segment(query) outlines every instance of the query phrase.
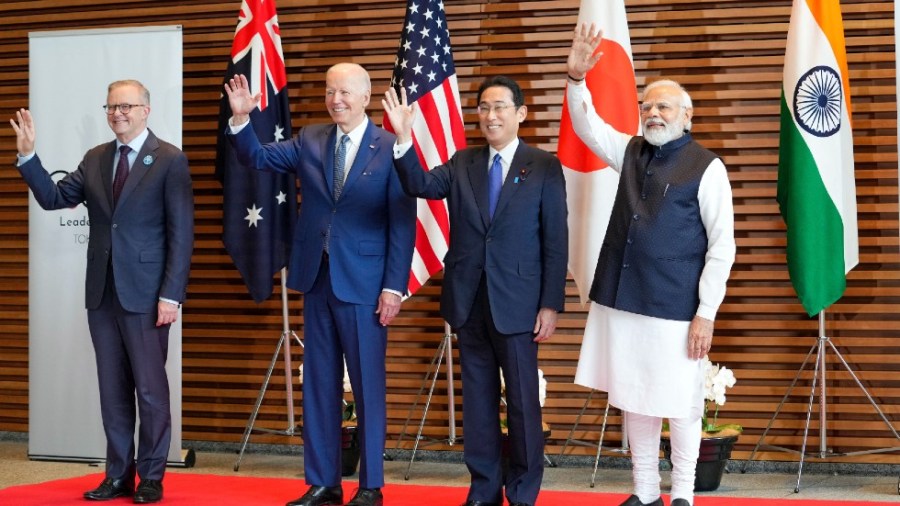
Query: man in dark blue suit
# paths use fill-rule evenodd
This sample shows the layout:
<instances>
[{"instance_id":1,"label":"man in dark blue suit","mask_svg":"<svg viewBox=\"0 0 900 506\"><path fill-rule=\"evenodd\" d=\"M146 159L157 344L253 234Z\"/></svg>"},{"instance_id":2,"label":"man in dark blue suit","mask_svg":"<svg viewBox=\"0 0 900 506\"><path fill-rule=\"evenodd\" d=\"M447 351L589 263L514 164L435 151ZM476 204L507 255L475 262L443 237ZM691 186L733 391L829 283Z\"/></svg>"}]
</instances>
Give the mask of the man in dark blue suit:
<instances>
[{"instance_id":1,"label":"man in dark blue suit","mask_svg":"<svg viewBox=\"0 0 900 506\"><path fill-rule=\"evenodd\" d=\"M107 443L106 476L99 487L84 494L87 500L106 500L134 494L134 503L154 503L162 499L162 483L171 437L171 424L168 383L165 368L170 324L178 318L179 305L185 300L193 243L193 194L187 158L178 148L157 138L146 126L151 104L149 92L139 81L129 80L110 83L105 108L109 125L117 139L89 150L76 170L54 184L34 150L35 130L31 113L23 108L11 122L17 136L18 168L42 208L50 210L86 204L90 221L85 300L99 376L101 412ZM134 442L135 424L135 393L140 421L136 467ZM135 491L135 472L141 479Z\"/></svg>"},{"instance_id":2,"label":"man in dark blue suit","mask_svg":"<svg viewBox=\"0 0 900 506\"><path fill-rule=\"evenodd\" d=\"M349 506L382 505L383 459L386 431L386 329L400 309L402 293L406 292L415 236L415 200L404 194L393 168L392 148L394 135L374 125L365 114L372 90L368 74L360 65L344 63L332 67L326 72L326 107L335 123L306 126L290 141L261 145L249 125L249 115L261 97L251 94L245 76L237 75L225 85L233 115L230 121L230 136L240 162L253 169L295 173L300 181L301 210L294 234L287 286L304 293L305 340L304 356L303 427L305 479L311 488L287 506L343 505L340 470L342 379L345 359L359 419L361 439L360 486Z\"/></svg>"},{"instance_id":3,"label":"man in dark blue suit","mask_svg":"<svg viewBox=\"0 0 900 506\"><path fill-rule=\"evenodd\" d=\"M466 506L501 505L504 491L510 505L534 505L543 476L543 438L537 366L538 344L553 336L559 311L563 311L567 266L567 213L564 176L557 157L527 145L516 136L527 112L521 87L511 79L501 76L486 79L478 90L479 125L488 145L459 151L445 164L426 172L411 147L414 109L407 104L405 87L399 97L394 89L388 90L383 105L396 134L395 164L405 191L420 198L448 200L451 231L441 298L441 313L458 334L462 372L465 460L472 478ZM505 380L510 454L509 465L505 478L501 472L500 385L500 367Z\"/></svg>"}]
</instances>

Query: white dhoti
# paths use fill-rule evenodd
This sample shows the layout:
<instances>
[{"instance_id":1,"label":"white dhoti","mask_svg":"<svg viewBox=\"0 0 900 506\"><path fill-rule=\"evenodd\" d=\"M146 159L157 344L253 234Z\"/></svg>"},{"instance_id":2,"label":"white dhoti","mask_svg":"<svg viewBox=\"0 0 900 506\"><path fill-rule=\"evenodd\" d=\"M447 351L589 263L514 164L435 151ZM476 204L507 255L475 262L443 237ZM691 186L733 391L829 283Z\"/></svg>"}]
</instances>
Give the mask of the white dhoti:
<instances>
[{"instance_id":1,"label":"white dhoti","mask_svg":"<svg viewBox=\"0 0 900 506\"><path fill-rule=\"evenodd\" d=\"M590 308L574 383L590 388L608 392L609 403L622 410L645 415L669 418L682 418L690 416L703 406L703 373L700 361L688 357L687 348L689 322L659 319L609 308L592 302Z\"/></svg>"},{"instance_id":2,"label":"white dhoti","mask_svg":"<svg viewBox=\"0 0 900 506\"><path fill-rule=\"evenodd\" d=\"M644 504L650 504L660 496L658 461L661 418L670 418L673 451L672 498L684 498L692 505L695 467L698 453L701 427L700 420L703 404L703 373L701 361L688 358L687 345L690 322L667 320L621 311L592 303L590 309L575 379L575 383L591 388L608 392L608 403L624 411L629 424L628 435L632 453L634 492Z\"/></svg>"}]
</instances>

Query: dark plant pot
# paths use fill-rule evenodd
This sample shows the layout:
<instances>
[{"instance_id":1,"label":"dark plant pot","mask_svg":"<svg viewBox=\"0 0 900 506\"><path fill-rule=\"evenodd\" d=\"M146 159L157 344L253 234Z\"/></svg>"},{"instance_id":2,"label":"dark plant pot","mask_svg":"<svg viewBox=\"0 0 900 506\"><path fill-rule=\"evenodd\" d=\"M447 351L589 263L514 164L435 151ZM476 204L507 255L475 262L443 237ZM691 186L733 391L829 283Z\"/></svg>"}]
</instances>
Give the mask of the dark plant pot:
<instances>
[{"instance_id":1,"label":"dark plant pot","mask_svg":"<svg viewBox=\"0 0 900 506\"><path fill-rule=\"evenodd\" d=\"M360 448L358 430L357 425L344 425L342 428L341 475L344 477L352 476L356 473L360 458Z\"/></svg>"},{"instance_id":2,"label":"dark plant pot","mask_svg":"<svg viewBox=\"0 0 900 506\"><path fill-rule=\"evenodd\" d=\"M727 436L723 437L704 437L701 442L696 469L694 492L715 491L720 485L723 474L738 436ZM671 462L671 441L667 438L662 438L661 445L666 459Z\"/></svg>"}]
</instances>

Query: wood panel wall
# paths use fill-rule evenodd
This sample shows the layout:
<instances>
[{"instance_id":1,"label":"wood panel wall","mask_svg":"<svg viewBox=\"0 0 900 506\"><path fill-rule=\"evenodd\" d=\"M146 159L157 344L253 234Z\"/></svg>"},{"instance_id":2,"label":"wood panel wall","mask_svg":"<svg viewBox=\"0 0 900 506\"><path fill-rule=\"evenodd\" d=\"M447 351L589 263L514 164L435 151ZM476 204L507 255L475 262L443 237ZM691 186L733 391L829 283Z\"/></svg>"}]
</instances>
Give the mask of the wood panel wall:
<instances>
[{"instance_id":1,"label":"wood panel wall","mask_svg":"<svg viewBox=\"0 0 900 506\"><path fill-rule=\"evenodd\" d=\"M794 295L785 269L784 230L775 199L781 70L791 2L786 0L626 0L638 85L662 76L682 81L695 99L695 138L724 157L734 189L738 253L726 300L719 313L712 359L734 369L738 380L718 418L746 426L735 457L746 458L817 338L817 321L806 317ZM251 301L221 242L222 190L213 175L217 104L240 1L38 0L0 3L0 119L28 103L28 31L166 24L182 24L184 31L184 149L190 158L196 197L196 239L188 301L184 308L184 436L185 440L239 442L282 328L279 293L259 306ZM847 293L828 313L829 336L895 426L900 396L900 258L898 254L898 176L893 5L890 1L842 0L852 95L861 256L860 264L849 276ZM555 152L565 75L565 59L578 8L578 0L445 0L470 144L480 142L473 94L484 75L508 74L526 88L529 117L520 133L528 142ZM368 68L374 81L373 119L381 121L379 97L389 81L404 14L404 1L330 0L278 0L278 9L288 70L294 128L329 120L323 105L323 74L329 65L350 59ZM0 177L0 431L28 431L28 277L27 188L9 165ZM442 279L439 274L408 302L389 334L388 383L389 440L397 438L444 333L436 305ZM586 313L570 280L566 310L553 341L541 347L540 361L550 385L544 418L551 428L548 453L558 453L589 393L572 383ZM827 441L835 453L900 446L835 356L827 354ZM808 367L776 420L769 442L799 448L812 375ZM285 382L279 362L256 426L287 429ZM424 433L440 439L448 436L447 382L440 376ZM596 442L604 399L598 394L588 406L575 437ZM0 159L14 160L15 148L12 129L0 126ZM300 296L291 292L290 328L304 337ZM896 451L833 460L900 464ZM613 409L606 441L612 446L621 444L620 415ZM254 435L252 442L300 444L297 437ZM818 406L814 407L810 445L818 447ZM795 458L782 452L765 452L760 459L787 460ZM574 446L568 453L593 454L593 448ZM303 358L298 346L294 347L296 362ZM453 386L460 402L459 380Z\"/></svg>"}]
</instances>

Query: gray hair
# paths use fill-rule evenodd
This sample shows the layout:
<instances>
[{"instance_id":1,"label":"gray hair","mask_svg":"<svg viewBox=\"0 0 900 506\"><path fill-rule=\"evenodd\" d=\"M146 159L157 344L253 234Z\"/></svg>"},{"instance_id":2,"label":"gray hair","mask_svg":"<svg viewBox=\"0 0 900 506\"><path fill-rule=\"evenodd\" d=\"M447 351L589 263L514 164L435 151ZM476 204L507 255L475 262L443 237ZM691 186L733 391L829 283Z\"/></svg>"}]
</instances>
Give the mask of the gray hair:
<instances>
[{"instance_id":1,"label":"gray hair","mask_svg":"<svg viewBox=\"0 0 900 506\"><path fill-rule=\"evenodd\" d=\"M652 90L659 87L671 87L679 90L681 94L682 106L688 109L693 109L691 97L681 84L673 80L667 79L662 79L650 83L645 86L643 94L644 98Z\"/></svg>"},{"instance_id":2,"label":"gray hair","mask_svg":"<svg viewBox=\"0 0 900 506\"><path fill-rule=\"evenodd\" d=\"M144 105L150 105L150 95L149 91L140 81L132 79L128 79L122 80L115 81L109 84L108 89L108 93L112 91L113 89L124 86L133 86L137 88L141 94L143 99L145 103Z\"/></svg>"}]
</instances>

